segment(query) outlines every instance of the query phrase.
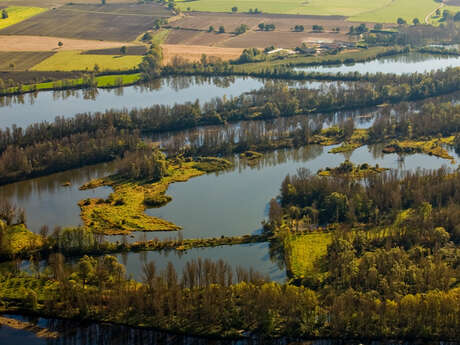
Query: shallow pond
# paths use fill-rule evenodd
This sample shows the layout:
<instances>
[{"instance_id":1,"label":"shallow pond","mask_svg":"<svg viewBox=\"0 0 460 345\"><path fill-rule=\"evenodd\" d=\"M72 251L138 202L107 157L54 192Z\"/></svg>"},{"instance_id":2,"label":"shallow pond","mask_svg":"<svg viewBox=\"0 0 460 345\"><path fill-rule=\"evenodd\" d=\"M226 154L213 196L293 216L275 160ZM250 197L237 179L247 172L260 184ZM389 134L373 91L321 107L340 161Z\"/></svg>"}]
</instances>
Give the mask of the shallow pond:
<instances>
[{"instance_id":1,"label":"shallow pond","mask_svg":"<svg viewBox=\"0 0 460 345\"><path fill-rule=\"evenodd\" d=\"M294 69L298 71L325 73L345 73L358 72L362 74L369 73L373 74L378 72L383 73L405 74L412 73L420 73L429 72L450 67L460 67L460 57L424 54L412 52L407 54L384 57L375 60L347 65L333 66L319 66L299 67Z\"/></svg>"},{"instance_id":2,"label":"shallow pond","mask_svg":"<svg viewBox=\"0 0 460 345\"><path fill-rule=\"evenodd\" d=\"M55 91L45 91L18 96L0 97L0 128L10 127L14 124L24 127L37 122L52 121L58 116L71 117L79 113L92 112L100 112L110 109L128 109L148 107L156 104L169 105L179 104L187 102L195 102L198 98L201 104L214 98L226 96L230 97L261 88L264 84L264 80L246 77L175 77L158 80L149 85L132 86L114 89L98 89ZM319 82L302 81L291 82L287 82L292 87L297 86L318 88L325 83Z\"/></svg>"}]
</instances>

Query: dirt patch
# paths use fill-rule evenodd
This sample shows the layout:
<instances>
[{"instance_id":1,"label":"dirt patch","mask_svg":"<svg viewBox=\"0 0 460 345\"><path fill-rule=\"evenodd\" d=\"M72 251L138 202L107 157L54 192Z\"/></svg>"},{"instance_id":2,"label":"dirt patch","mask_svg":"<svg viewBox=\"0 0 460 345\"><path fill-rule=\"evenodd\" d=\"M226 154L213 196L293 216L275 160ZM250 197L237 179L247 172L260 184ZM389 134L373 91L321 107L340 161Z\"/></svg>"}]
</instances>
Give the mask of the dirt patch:
<instances>
[{"instance_id":1,"label":"dirt patch","mask_svg":"<svg viewBox=\"0 0 460 345\"><path fill-rule=\"evenodd\" d=\"M46 12L0 31L1 34L14 35L33 35L82 39L117 41L130 41L134 40L142 33L151 29L154 25L156 19L168 17L171 13L163 5L153 4L120 4L98 5L85 5L79 4L63 6L57 9Z\"/></svg>"},{"instance_id":2,"label":"dirt patch","mask_svg":"<svg viewBox=\"0 0 460 345\"><path fill-rule=\"evenodd\" d=\"M0 52L0 70L7 71L24 71L29 69L46 59L52 56L55 52Z\"/></svg>"},{"instance_id":3,"label":"dirt patch","mask_svg":"<svg viewBox=\"0 0 460 345\"><path fill-rule=\"evenodd\" d=\"M192 45L172 45L164 44L162 46L164 59L164 63L166 64L172 61L175 56L179 56L189 61L199 61L203 54L205 54L210 57L215 57L224 60L237 59L241 54L243 49L235 48L227 48L215 47Z\"/></svg>"},{"instance_id":4,"label":"dirt patch","mask_svg":"<svg viewBox=\"0 0 460 345\"><path fill-rule=\"evenodd\" d=\"M29 84L43 82L48 82L60 80L65 79L75 79L80 77L84 74L81 72L50 72L28 71L16 71L12 72L8 71L0 71L0 79L5 80L3 81L11 80L15 82L19 82L23 84Z\"/></svg>"},{"instance_id":5,"label":"dirt patch","mask_svg":"<svg viewBox=\"0 0 460 345\"><path fill-rule=\"evenodd\" d=\"M58 37L27 36L15 35L0 35L0 51L9 52L13 51L18 52L18 51L22 52L31 51L35 52L42 51L80 50L84 50L107 49L114 48L118 49L118 54L120 46L130 46L133 44L122 42L99 41L95 40L81 40ZM57 42L62 42L63 46L59 47Z\"/></svg>"}]
</instances>

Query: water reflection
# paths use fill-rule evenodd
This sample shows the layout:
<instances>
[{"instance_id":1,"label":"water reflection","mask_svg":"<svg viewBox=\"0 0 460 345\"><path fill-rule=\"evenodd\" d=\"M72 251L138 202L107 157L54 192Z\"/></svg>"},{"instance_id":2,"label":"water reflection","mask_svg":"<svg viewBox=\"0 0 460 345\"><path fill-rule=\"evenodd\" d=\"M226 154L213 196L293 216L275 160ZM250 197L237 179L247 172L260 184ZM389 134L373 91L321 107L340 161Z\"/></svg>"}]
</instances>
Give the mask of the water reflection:
<instances>
[{"instance_id":1,"label":"water reflection","mask_svg":"<svg viewBox=\"0 0 460 345\"><path fill-rule=\"evenodd\" d=\"M459 345L455 342L429 341L410 341L396 340L374 341L356 339L352 340L331 339L303 340L283 338L277 339L261 339L256 337L240 340L221 340L180 335L148 329L137 328L103 323L88 323L69 320L49 319L16 315L5 315L8 317L30 322L34 324L61 333L57 339L42 339L37 337L31 332L23 330L19 331L6 327L0 327L0 344L5 345L15 345L23 343L29 345L360 345L416 345Z\"/></svg>"},{"instance_id":2,"label":"water reflection","mask_svg":"<svg viewBox=\"0 0 460 345\"><path fill-rule=\"evenodd\" d=\"M415 52L411 53L379 58L379 59L349 65L331 66L312 66L295 68L299 71L325 73L345 73L358 72L362 74L369 73L391 73L398 74L423 73L450 67L460 67L460 57L454 56L450 56L423 54Z\"/></svg>"},{"instance_id":3,"label":"water reflection","mask_svg":"<svg viewBox=\"0 0 460 345\"><path fill-rule=\"evenodd\" d=\"M231 97L260 88L264 85L265 80L246 77L172 77L156 80L151 83L113 89L90 89L55 91L44 91L35 93L4 97L0 97L0 128L10 127L14 124L24 127L37 122L52 121L58 116L71 117L78 113L92 112L100 112L110 109L128 109L148 107L156 104L171 105L178 103L193 102L198 99L202 103L212 100L213 98L226 96ZM287 83L291 87L318 88L328 83L308 81L275 81Z\"/></svg>"},{"instance_id":4,"label":"water reflection","mask_svg":"<svg viewBox=\"0 0 460 345\"><path fill-rule=\"evenodd\" d=\"M63 226L70 225L75 226L81 224L80 210L77 204L81 200L86 198L99 197L106 198L110 194L111 189L107 187L103 187L96 190L90 190L82 191L78 189L82 184L92 179L105 176L114 172L114 163L105 163L96 165L89 166L43 177L28 180L6 185L0 187L0 198L5 198L18 205L26 210L28 228L37 233L42 225L47 225L52 229L56 226Z\"/></svg>"}]
</instances>

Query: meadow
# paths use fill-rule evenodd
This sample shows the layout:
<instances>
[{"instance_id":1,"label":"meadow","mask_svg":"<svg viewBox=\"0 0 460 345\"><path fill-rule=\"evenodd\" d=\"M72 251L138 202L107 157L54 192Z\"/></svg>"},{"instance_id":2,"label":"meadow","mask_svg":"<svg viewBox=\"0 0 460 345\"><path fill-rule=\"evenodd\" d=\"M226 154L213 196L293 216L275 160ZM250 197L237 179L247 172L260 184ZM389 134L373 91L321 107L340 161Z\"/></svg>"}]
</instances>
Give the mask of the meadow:
<instances>
[{"instance_id":1,"label":"meadow","mask_svg":"<svg viewBox=\"0 0 460 345\"><path fill-rule=\"evenodd\" d=\"M294 14L329 15L353 16L361 13L374 10L383 6L391 1L387 0L312 0L308 1L298 0L279 1L273 0L264 1L258 0L243 1L243 0L230 1L226 0L200 0L192 2L181 0L176 3L182 11L188 8L195 11L220 12L231 12L232 7L237 6L239 12L247 12L251 9L257 9L267 13Z\"/></svg>"},{"instance_id":2,"label":"meadow","mask_svg":"<svg viewBox=\"0 0 460 345\"><path fill-rule=\"evenodd\" d=\"M96 64L98 66L100 71L110 70L111 71L128 70L136 68L142 60L142 56L124 55L103 55L81 54L81 51L61 51L39 63L30 70L41 71L75 71L94 70Z\"/></svg>"},{"instance_id":3,"label":"meadow","mask_svg":"<svg viewBox=\"0 0 460 345\"><path fill-rule=\"evenodd\" d=\"M441 5L433 0L418 0L416 3L411 0L395 0L390 2L387 6L353 16L349 19L350 21L367 22L396 23L398 18L402 18L411 23L414 18L418 18L423 23L426 16Z\"/></svg>"},{"instance_id":4,"label":"meadow","mask_svg":"<svg viewBox=\"0 0 460 345\"><path fill-rule=\"evenodd\" d=\"M407 20L411 20L416 17L423 21L426 16L440 5L433 0L420 0L415 3L413 0L313 0L306 1L300 0L290 0L281 2L274 0L263 1L259 0L252 0L248 1L238 0L234 1L222 0L199 0L191 2L186 0L181 0L176 3L180 9L184 11L189 9L193 11L218 12L231 12L232 7L236 6L239 12L247 12L251 9L257 9L265 13L290 14L327 16L340 16L349 17L349 21L366 22L374 22L395 23L397 18L401 17Z\"/></svg>"},{"instance_id":5,"label":"meadow","mask_svg":"<svg viewBox=\"0 0 460 345\"><path fill-rule=\"evenodd\" d=\"M318 272L317 264L318 266L318 260L327 253L327 247L332 241L332 233L312 233L310 234L293 236L285 241L289 241L290 255L290 270L295 277L301 277L308 273Z\"/></svg>"},{"instance_id":6,"label":"meadow","mask_svg":"<svg viewBox=\"0 0 460 345\"><path fill-rule=\"evenodd\" d=\"M0 30L18 23L27 19L48 10L44 8L34 7L15 6L11 6L6 8L8 14L8 18L4 19L0 19Z\"/></svg>"}]
</instances>

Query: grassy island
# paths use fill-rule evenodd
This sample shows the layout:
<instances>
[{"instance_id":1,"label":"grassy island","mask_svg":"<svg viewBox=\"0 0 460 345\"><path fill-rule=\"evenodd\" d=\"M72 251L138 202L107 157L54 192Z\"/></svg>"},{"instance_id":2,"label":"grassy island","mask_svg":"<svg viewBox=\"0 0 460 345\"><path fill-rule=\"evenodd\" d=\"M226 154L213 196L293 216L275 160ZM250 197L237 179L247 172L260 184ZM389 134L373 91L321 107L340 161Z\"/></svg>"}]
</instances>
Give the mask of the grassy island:
<instances>
[{"instance_id":1,"label":"grassy island","mask_svg":"<svg viewBox=\"0 0 460 345\"><path fill-rule=\"evenodd\" d=\"M96 198L80 200L81 216L86 226L96 232L109 235L122 234L127 234L133 231L172 231L181 229L181 227L168 221L155 217L148 216L144 212L147 208L158 207L170 202L172 198L165 194L169 184L177 182L184 182L193 177L199 176L209 172L222 170L231 166L231 162L219 158L207 157L188 161L170 160L161 160L165 168L164 176L157 180L153 181L149 178L134 178L122 173L91 181L81 187L81 189L89 189L104 186L109 186L113 188L113 192L107 200Z\"/></svg>"},{"instance_id":2,"label":"grassy island","mask_svg":"<svg viewBox=\"0 0 460 345\"><path fill-rule=\"evenodd\" d=\"M387 168L382 168L377 165L375 166L371 166L366 163L359 165L354 165L351 161L346 160L337 167L335 168L330 168L328 167L324 170L319 170L317 175L324 176L346 176L354 178L362 178L371 175L381 173L388 170Z\"/></svg>"}]
</instances>

